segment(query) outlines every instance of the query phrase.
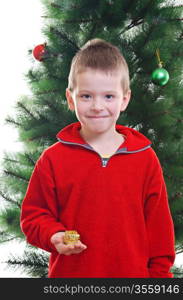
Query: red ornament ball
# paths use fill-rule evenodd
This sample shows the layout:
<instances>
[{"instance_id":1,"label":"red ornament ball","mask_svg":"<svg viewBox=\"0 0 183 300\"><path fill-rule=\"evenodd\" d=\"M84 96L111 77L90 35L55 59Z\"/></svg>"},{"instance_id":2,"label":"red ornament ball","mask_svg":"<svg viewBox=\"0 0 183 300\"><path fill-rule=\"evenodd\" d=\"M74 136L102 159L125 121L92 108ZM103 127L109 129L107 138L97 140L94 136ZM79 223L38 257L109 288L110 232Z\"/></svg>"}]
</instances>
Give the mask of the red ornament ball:
<instances>
[{"instance_id":1,"label":"red ornament ball","mask_svg":"<svg viewBox=\"0 0 183 300\"><path fill-rule=\"evenodd\" d=\"M46 49L46 44L39 44L41 45L37 45L33 50L33 55L35 59L39 61L43 61L44 57L44 56L46 52L45 47Z\"/></svg>"}]
</instances>

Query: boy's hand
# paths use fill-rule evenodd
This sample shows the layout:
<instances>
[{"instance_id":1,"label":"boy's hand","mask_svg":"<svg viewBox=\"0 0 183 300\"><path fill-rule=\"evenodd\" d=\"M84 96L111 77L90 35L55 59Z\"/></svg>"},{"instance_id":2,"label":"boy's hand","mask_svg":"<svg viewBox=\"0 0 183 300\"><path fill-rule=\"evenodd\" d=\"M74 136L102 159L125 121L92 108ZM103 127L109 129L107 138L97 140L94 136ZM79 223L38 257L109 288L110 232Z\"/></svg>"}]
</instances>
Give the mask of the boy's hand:
<instances>
[{"instance_id":1,"label":"boy's hand","mask_svg":"<svg viewBox=\"0 0 183 300\"><path fill-rule=\"evenodd\" d=\"M76 244L72 245L68 245L64 244L64 242L63 238L65 233L63 232L58 232L54 234L53 234L50 240L52 244L53 244L58 252L59 253L61 254L68 255L80 253L88 247L79 241Z\"/></svg>"}]
</instances>

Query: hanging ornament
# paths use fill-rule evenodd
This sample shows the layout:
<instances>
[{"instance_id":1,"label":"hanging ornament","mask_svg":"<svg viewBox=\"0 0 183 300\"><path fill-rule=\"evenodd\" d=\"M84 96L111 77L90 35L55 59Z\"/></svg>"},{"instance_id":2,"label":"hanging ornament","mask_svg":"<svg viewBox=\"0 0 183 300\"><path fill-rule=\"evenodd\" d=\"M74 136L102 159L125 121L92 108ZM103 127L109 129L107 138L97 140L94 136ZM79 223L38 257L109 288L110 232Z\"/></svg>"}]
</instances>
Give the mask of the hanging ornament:
<instances>
[{"instance_id":1,"label":"hanging ornament","mask_svg":"<svg viewBox=\"0 0 183 300\"><path fill-rule=\"evenodd\" d=\"M39 61L43 61L46 53L46 43L38 45L33 49L33 55L35 59Z\"/></svg>"},{"instance_id":2,"label":"hanging ornament","mask_svg":"<svg viewBox=\"0 0 183 300\"><path fill-rule=\"evenodd\" d=\"M166 85L169 80L169 74L167 70L163 68L163 63L160 59L159 49L156 50L156 54L158 61L158 68L154 70L151 76L152 80L153 83L157 85L162 86Z\"/></svg>"}]
</instances>

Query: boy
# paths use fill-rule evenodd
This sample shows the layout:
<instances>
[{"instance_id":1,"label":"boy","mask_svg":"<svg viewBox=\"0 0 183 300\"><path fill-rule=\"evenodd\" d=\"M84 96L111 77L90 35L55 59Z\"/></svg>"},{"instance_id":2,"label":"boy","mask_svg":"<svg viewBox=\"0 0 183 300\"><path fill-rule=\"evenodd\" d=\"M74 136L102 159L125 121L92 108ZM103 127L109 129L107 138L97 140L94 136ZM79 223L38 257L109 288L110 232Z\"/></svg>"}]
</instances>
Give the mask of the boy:
<instances>
[{"instance_id":1,"label":"boy","mask_svg":"<svg viewBox=\"0 0 183 300\"><path fill-rule=\"evenodd\" d=\"M115 124L121 112L125 110L130 100L129 76L128 67L118 48L100 39L94 39L85 44L75 56L72 61L69 77L69 82L66 94L69 109L75 112L79 121L63 128L57 135L58 142L44 151L37 162L29 184L25 198L22 205L21 220L21 227L29 243L51 252L48 277L102 277L107 278L122 277L173 277L170 268L175 260L173 224L168 204L166 189L160 164L158 159L151 147L151 142L144 136L135 130ZM64 244L65 230L76 230L80 236L80 240L75 244Z\"/></svg>"}]
</instances>

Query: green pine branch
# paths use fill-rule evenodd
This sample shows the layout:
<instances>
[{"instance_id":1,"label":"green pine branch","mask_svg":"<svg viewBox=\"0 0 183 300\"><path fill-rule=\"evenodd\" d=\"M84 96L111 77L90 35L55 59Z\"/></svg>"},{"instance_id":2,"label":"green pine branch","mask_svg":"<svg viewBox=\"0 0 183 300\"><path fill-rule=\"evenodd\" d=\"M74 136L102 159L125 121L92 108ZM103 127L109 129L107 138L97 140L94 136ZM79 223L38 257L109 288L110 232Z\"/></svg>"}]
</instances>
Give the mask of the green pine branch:
<instances>
[{"instance_id":1,"label":"green pine branch","mask_svg":"<svg viewBox=\"0 0 183 300\"><path fill-rule=\"evenodd\" d=\"M27 160L27 162L31 162L29 163L33 166L35 166L36 161L33 156L26 152L25 154L24 154Z\"/></svg>"},{"instance_id":2,"label":"green pine branch","mask_svg":"<svg viewBox=\"0 0 183 300\"><path fill-rule=\"evenodd\" d=\"M171 271L174 275L174 278L183 278L183 269L182 265L179 267L175 265L175 266L172 267Z\"/></svg>"},{"instance_id":3,"label":"green pine branch","mask_svg":"<svg viewBox=\"0 0 183 300\"><path fill-rule=\"evenodd\" d=\"M176 245L175 248L176 254L180 254L183 253L183 243Z\"/></svg>"},{"instance_id":4,"label":"green pine branch","mask_svg":"<svg viewBox=\"0 0 183 300\"><path fill-rule=\"evenodd\" d=\"M18 207L19 209L21 206L22 205L18 202L14 200L1 190L0 191L0 195L5 201Z\"/></svg>"},{"instance_id":5,"label":"green pine branch","mask_svg":"<svg viewBox=\"0 0 183 300\"><path fill-rule=\"evenodd\" d=\"M27 108L22 102L18 101L17 104L17 108L20 109L25 112L27 116L31 117L31 119L33 119L37 120L36 116L30 111L30 108Z\"/></svg>"},{"instance_id":6,"label":"green pine branch","mask_svg":"<svg viewBox=\"0 0 183 300\"><path fill-rule=\"evenodd\" d=\"M13 235L9 233L6 231L1 231L0 234L0 243L5 243L13 240L17 240L18 239L17 235Z\"/></svg>"},{"instance_id":7,"label":"green pine branch","mask_svg":"<svg viewBox=\"0 0 183 300\"><path fill-rule=\"evenodd\" d=\"M15 256L11 254L9 258L5 263L7 263L9 268L13 268L16 270L21 270L26 273L32 277L36 277L45 278L47 277L48 267L48 255L45 254L47 253L38 253L33 250L34 251L30 250L28 251L24 251L23 256Z\"/></svg>"},{"instance_id":8,"label":"green pine branch","mask_svg":"<svg viewBox=\"0 0 183 300\"><path fill-rule=\"evenodd\" d=\"M78 45L70 39L66 33L64 33L53 27L50 27L50 32L54 33L56 35L64 41L72 46L75 50L76 51L80 50L79 49Z\"/></svg>"},{"instance_id":9,"label":"green pine branch","mask_svg":"<svg viewBox=\"0 0 183 300\"><path fill-rule=\"evenodd\" d=\"M12 126L13 126L21 128L24 126L22 124L16 121L15 120L15 119L9 116L5 118L5 121L6 123L11 125Z\"/></svg>"},{"instance_id":10,"label":"green pine branch","mask_svg":"<svg viewBox=\"0 0 183 300\"><path fill-rule=\"evenodd\" d=\"M20 179L26 182L27 184L29 182L29 178L26 177L22 175L17 173L14 171L7 170L3 170L4 174L7 176L13 177L17 179Z\"/></svg>"}]
</instances>

